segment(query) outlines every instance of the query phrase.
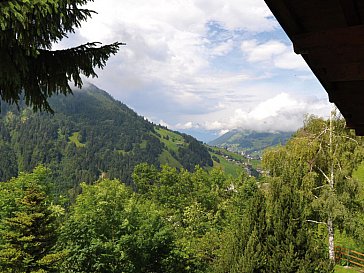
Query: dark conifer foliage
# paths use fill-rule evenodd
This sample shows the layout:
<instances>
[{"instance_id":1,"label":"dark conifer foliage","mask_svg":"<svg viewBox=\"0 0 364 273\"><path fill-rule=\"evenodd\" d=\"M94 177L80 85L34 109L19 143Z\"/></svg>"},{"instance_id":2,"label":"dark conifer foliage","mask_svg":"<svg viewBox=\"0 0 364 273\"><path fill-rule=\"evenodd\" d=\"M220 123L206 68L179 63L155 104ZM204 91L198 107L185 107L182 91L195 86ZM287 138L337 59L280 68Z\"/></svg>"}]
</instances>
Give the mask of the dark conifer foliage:
<instances>
[{"instance_id":1,"label":"dark conifer foliage","mask_svg":"<svg viewBox=\"0 0 364 273\"><path fill-rule=\"evenodd\" d=\"M61 0L41 1L30 0L32 1L9 0L0 2L0 94L2 100L11 103L18 103L24 94L26 104L32 106L36 110L44 110L53 112L47 100L53 94L68 94L73 93L69 85L69 81L73 81L76 86L82 87L81 75L96 77L94 67L103 68L109 57L117 52L122 43L117 42L99 47L97 42L88 43L69 49L52 51L52 44L58 42L72 32L91 16L93 11L81 7L91 0L79 0L65 1Z\"/></svg>"},{"instance_id":2,"label":"dark conifer foliage","mask_svg":"<svg viewBox=\"0 0 364 273\"><path fill-rule=\"evenodd\" d=\"M1 193L2 198L7 193L9 202L8 204L1 202L2 213L9 216L0 218L0 266L1 272L55 272L55 265L63 256L63 252L53 252L56 241L56 218L51 207L49 198L45 192L45 188L42 182L47 179L48 171L43 167L39 167L31 174L23 174L2 186Z\"/></svg>"}]
</instances>

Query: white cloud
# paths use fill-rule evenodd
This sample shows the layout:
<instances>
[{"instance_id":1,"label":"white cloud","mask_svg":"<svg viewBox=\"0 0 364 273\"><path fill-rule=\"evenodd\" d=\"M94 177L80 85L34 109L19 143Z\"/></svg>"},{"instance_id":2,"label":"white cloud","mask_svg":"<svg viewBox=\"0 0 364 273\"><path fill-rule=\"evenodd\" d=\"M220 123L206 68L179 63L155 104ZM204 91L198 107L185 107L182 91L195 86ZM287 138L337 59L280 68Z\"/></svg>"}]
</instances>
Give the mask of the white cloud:
<instances>
[{"instance_id":1,"label":"white cloud","mask_svg":"<svg viewBox=\"0 0 364 273\"><path fill-rule=\"evenodd\" d=\"M268 41L263 43L260 43L255 39L252 40L246 40L241 43L241 51L245 54L247 62L261 62L269 64L277 68L286 69L301 69L307 70L308 66L304 61L301 56L294 54L292 47L287 45L281 41L273 40Z\"/></svg>"},{"instance_id":2,"label":"white cloud","mask_svg":"<svg viewBox=\"0 0 364 273\"><path fill-rule=\"evenodd\" d=\"M257 105L247 116L256 120L262 120L266 119L270 117L276 117L280 114L290 112L295 112L297 111L302 112L302 110L306 110L307 104L303 101L299 101L293 98L286 93L282 93ZM242 112L243 116L246 114Z\"/></svg>"},{"instance_id":3,"label":"white cloud","mask_svg":"<svg viewBox=\"0 0 364 273\"><path fill-rule=\"evenodd\" d=\"M159 125L164 126L169 128L171 126L163 120L160 120L158 123Z\"/></svg>"},{"instance_id":4,"label":"white cloud","mask_svg":"<svg viewBox=\"0 0 364 273\"><path fill-rule=\"evenodd\" d=\"M221 136L229 132L229 130L220 130L218 133L219 136Z\"/></svg>"},{"instance_id":5,"label":"white cloud","mask_svg":"<svg viewBox=\"0 0 364 273\"><path fill-rule=\"evenodd\" d=\"M222 42L211 48L209 47L210 41L206 38L208 22L217 21L229 30L242 29L248 31L259 32L273 30L278 24L270 17L271 13L263 1L251 0L242 0L238 1L232 0L222 2L218 0L187 0L183 1L175 0L135 0L131 1L101 0L90 3L89 8L96 10L100 14L93 16L92 20L84 25L80 33L86 40L97 40L105 42L111 42L118 40L126 42L127 46L121 49L117 58L121 64L118 69L121 77L132 78L131 83L135 77L157 81L172 87L184 85L187 78L194 78L207 72L210 68L210 56L223 56L230 52L235 47L232 39ZM134 67L131 72L128 67Z\"/></svg>"},{"instance_id":6,"label":"white cloud","mask_svg":"<svg viewBox=\"0 0 364 273\"><path fill-rule=\"evenodd\" d=\"M234 44L233 40L231 39L228 40L228 41L221 43L217 46L213 48L212 53L213 56L223 56L227 54L233 50Z\"/></svg>"},{"instance_id":7,"label":"white cloud","mask_svg":"<svg viewBox=\"0 0 364 273\"><path fill-rule=\"evenodd\" d=\"M227 118L216 120L206 121L200 126L207 130L222 131L230 130L238 128L248 129L262 131L292 131L296 130L302 126L305 115L308 113L323 117L327 117L330 112L331 106L326 100L319 100L316 98L296 98L286 93L281 93L260 103L250 110L246 110L239 108L233 109L230 113Z\"/></svg>"},{"instance_id":8,"label":"white cloud","mask_svg":"<svg viewBox=\"0 0 364 273\"><path fill-rule=\"evenodd\" d=\"M272 40L265 43L259 44L257 40L248 40L242 42L241 47L242 51L247 54L247 61L252 62L269 61L273 58L282 54L286 51L287 47L286 45L278 41Z\"/></svg>"},{"instance_id":9,"label":"white cloud","mask_svg":"<svg viewBox=\"0 0 364 273\"><path fill-rule=\"evenodd\" d=\"M256 32L272 31L278 25L276 21L270 19L271 13L264 1L252 0L230 0L226 1L214 0L198 0L194 1L200 9L205 11L206 16L213 20L220 21L226 28L233 29L239 28L247 31Z\"/></svg>"},{"instance_id":10,"label":"white cloud","mask_svg":"<svg viewBox=\"0 0 364 273\"><path fill-rule=\"evenodd\" d=\"M191 121L189 121L183 124L179 123L174 126L173 128L177 129L178 130L194 129L199 128L199 125L197 124L195 124Z\"/></svg>"},{"instance_id":11,"label":"white cloud","mask_svg":"<svg viewBox=\"0 0 364 273\"><path fill-rule=\"evenodd\" d=\"M151 120L174 129L190 129L227 130L239 126L258 127L257 123L270 124L271 120L283 116L288 118L280 123L283 127L296 126L302 112L315 110L307 105L307 101L301 102L296 99L296 95L303 92L314 93L318 90L317 84L307 72L307 66L300 57L294 54L288 40L278 29L278 25L263 0L123 0L98 0L90 3L88 7L98 12L76 34L55 47L60 48L88 41L101 41L107 44L118 40L128 44L109 60L105 69L98 72L99 78L92 80L94 84L109 92L117 99L121 100L140 114L151 117ZM292 92L292 96L279 95L280 92ZM293 113L291 120L286 113ZM274 33L274 39L270 38L270 33ZM282 75L282 69L286 74Z\"/></svg>"},{"instance_id":12,"label":"white cloud","mask_svg":"<svg viewBox=\"0 0 364 273\"><path fill-rule=\"evenodd\" d=\"M285 69L307 70L308 70L308 66L300 55L296 55L290 47L290 49L285 52L286 53L281 54L275 58L274 59L274 66L278 68Z\"/></svg>"}]
</instances>

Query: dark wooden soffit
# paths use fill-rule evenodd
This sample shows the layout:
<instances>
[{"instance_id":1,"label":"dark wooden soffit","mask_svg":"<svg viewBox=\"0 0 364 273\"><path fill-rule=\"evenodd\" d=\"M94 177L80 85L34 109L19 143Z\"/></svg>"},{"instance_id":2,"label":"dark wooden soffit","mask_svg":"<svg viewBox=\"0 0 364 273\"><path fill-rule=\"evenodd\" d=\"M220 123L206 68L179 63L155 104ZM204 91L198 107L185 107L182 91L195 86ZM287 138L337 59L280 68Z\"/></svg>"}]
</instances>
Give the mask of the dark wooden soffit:
<instances>
[{"instance_id":1,"label":"dark wooden soffit","mask_svg":"<svg viewBox=\"0 0 364 273\"><path fill-rule=\"evenodd\" d=\"M363 22L364 16L364 0L264 0L293 43L294 51L302 56L329 95L329 100L336 105L346 120L348 127L355 129L357 135L364 135L364 26Z\"/></svg>"}]
</instances>

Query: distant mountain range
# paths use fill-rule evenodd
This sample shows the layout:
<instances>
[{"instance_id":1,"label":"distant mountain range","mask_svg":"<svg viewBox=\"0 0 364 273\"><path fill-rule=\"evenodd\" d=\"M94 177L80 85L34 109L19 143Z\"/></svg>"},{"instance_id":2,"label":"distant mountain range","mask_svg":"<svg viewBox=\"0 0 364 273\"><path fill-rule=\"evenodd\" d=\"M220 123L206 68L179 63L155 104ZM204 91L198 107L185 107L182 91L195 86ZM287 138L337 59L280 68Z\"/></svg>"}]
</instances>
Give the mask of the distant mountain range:
<instances>
[{"instance_id":1,"label":"distant mountain range","mask_svg":"<svg viewBox=\"0 0 364 273\"><path fill-rule=\"evenodd\" d=\"M284 145L291 136L292 136L293 132L261 132L246 130L232 130L223 135L216 139L208 143L209 145L229 149L227 150L238 152L243 152L247 155L256 156L261 156L264 149L281 144Z\"/></svg>"}]
</instances>

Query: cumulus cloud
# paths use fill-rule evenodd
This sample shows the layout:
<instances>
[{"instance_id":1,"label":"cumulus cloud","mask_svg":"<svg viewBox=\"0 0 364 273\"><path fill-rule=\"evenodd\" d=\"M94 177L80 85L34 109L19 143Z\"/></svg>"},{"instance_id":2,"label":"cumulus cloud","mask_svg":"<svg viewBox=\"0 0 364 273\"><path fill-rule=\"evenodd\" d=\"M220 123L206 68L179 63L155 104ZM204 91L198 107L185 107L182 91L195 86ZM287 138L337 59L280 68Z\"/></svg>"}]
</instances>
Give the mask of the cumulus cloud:
<instances>
[{"instance_id":1,"label":"cumulus cloud","mask_svg":"<svg viewBox=\"0 0 364 273\"><path fill-rule=\"evenodd\" d=\"M241 51L245 54L247 62L260 62L268 64L277 68L286 69L300 69L307 70L307 65L304 61L301 56L295 54L291 46L289 46L284 43L280 41L275 40L271 40L266 42L259 43L255 38L251 40L246 40L241 43Z\"/></svg>"},{"instance_id":2,"label":"cumulus cloud","mask_svg":"<svg viewBox=\"0 0 364 273\"><path fill-rule=\"evenodd\" d=\"M171 126L163 120L161 120L157 123L162 126L169 127L170 129Z\"/></svg>"},{"instance_id":3,"label":"cumulus cloud","mask_svg":"<svg viewBox=\"0 0 364 273\"><path fill-rule=\"evenodd\" d=\"M271 31L277 27L277 22L271 18L271 14L264 1L250 0L231 0L227 1L209 0L182 1L174 0L138 0L130 1L105 0L92 2L89 7L99 12L81 28L79 33L86 40L96 40L106 42L121 41L126 42L127 46L121 49L117 57L119 65L113 69L119 73L112 80L116 83L124 78L123 84L132 83L134 87L136 82L148 87L150 81L158 81L163 85L170 86L170 92L174 91L176 87L185 88L189 79L196 77L203 77L211 72L211 59L215 56L224 56L233 50L236 42L232 38L222 41L211 47L215 42L208 39L208 22L218 22L224 29L232 31L239 30L254 32Z\"/></svg>"}]
</instances>

